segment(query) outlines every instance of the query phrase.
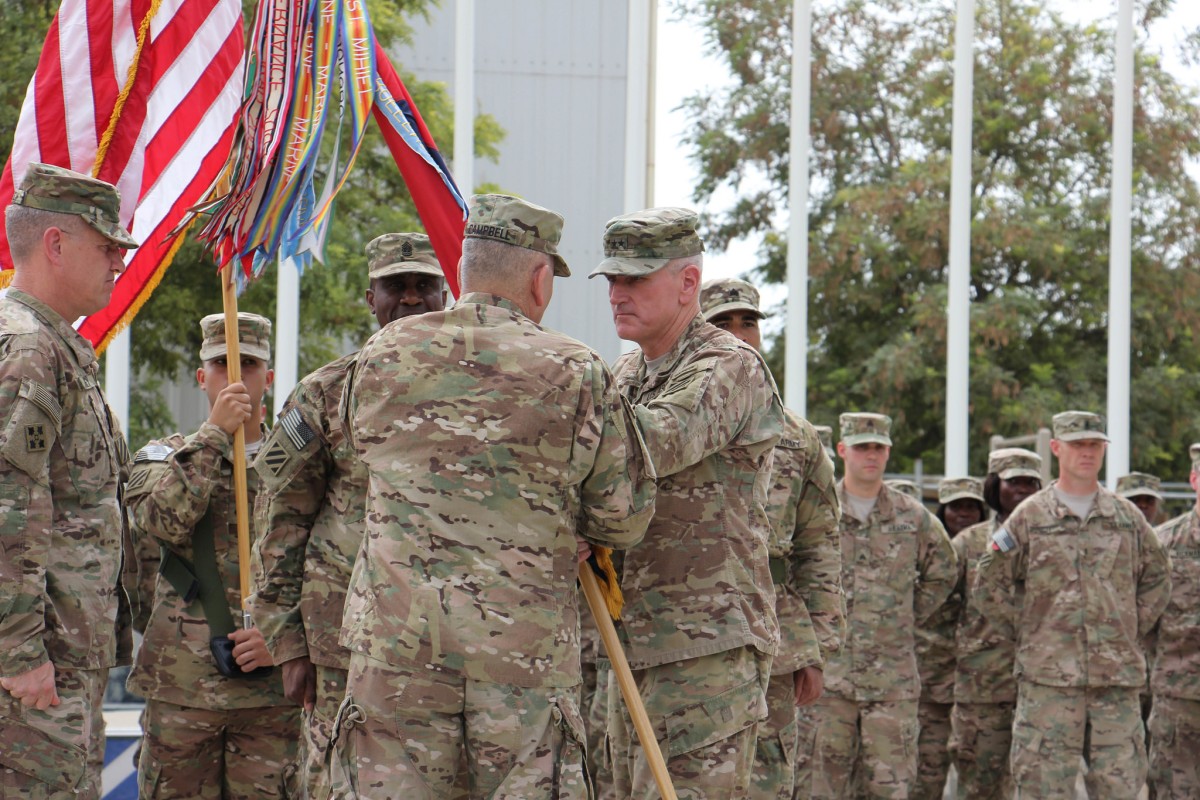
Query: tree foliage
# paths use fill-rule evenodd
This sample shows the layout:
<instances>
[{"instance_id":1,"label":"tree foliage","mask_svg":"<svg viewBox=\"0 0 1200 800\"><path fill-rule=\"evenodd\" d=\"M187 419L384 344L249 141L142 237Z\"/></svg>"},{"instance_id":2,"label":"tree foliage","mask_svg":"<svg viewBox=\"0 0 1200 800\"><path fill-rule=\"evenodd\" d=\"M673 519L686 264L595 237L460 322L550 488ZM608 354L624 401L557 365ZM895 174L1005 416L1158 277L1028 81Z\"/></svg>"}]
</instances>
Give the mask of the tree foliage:
<instances>
[{"instance_id":1,"label":"tree foliage","mask_svg":"<svg viewBox=\"0 0 1200 800\"><path fill-rule=\"evenodd\" d=\"M364 250L366 243L384 231L423 231L410 195L373 120L349 180L336 199L324 259L304 272L301 282L302 317L299 374L304 375L366 339L376 326L363 300L368 283ZM195 367L200 343L199 318L221 310L220 282L212 258L190 235L161 282L134 321L130 355L138 374L131 387L129 439L134 446L173 431L176 425L160 392L165 382L187 377ZM0 147L7 153L26 89L56 5L34 0L3 0L0 27L8 36L9 49L0 69ZM453 106L444 83L420 80L396 62L397 68L441 151L450 159L453 139ZM410 19L426 15L430 0L369 0L368 5L377 38L387 47L411 40ZM276 266L272 266L239 298L239 308L275 318ZM478 157L497 158L504 133L494 118L485 114L475 118L475 152ZM252 18L254 3L245 3L247 25Z\"/></svg>"},{"instance_id":2,"label":"tree foliage","mask_svg":"<svg viewBox=\"0 0 1200 800\"><path fill-rule=\"evenodd\" d=\"M814 5L811 115L809 414L816 422L833 423L842 410L881 410L896 419L893 468L905 468L916 456L939 466L943 463L950 151L955 5L949 0L827 0ZM1082 26L1065 20L1040 0L979 0L974 70L970 421L971 469L983 472L989 436L1030 434L1061 409L1105 407L1114 31L1102 24ZM1200 361L1194 337L1200 323L1200 193L1188 170L1200 152L1198 95L1178 81L1146 44L1145 29L1170 10L1170 0L1142 4L1136 61L1133 239L1132 467L1178 479L1188 471L1187 444L1200 439ZM732 86L695 95L684 102L692 123L687 143L703 175L694 195L700 203L731 194L735 201L706 219L710 241L719 249L738 236L763 236L757 275L770 283L785 280L792 4L787 0L705 0L677 6L702 24L711 50L726 59L734 78ZM782 383L782 336L774 341L769 358Z\"/></svg>"}]
</instances>

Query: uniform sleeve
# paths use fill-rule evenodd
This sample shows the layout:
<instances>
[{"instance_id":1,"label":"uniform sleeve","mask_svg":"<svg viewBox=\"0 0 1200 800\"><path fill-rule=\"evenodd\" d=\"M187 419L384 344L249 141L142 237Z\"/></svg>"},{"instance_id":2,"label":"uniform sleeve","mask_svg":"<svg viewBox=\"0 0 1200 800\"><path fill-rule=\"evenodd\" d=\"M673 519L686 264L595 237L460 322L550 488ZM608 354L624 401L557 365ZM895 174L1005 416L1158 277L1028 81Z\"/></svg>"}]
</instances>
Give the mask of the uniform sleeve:
<instances>
[{"instance_id":1,"label":"uniform sleeve","mask_svg":"<svg viewBox=\"0 0 1200 800\"><path fill-rule=\"evenodd\" d=\"M656 492L653 467L648 457L630 406L619 394L613 376L597 357L591 365L587 406L576 440L577 446L594 457L581 487L582 525L578 533L591 543L615 549L626 549L641 541L654 513Z\"/></svg>"},{"instance_id":2,"label":"uniform sleeve","mask_svg":"<svg viewBox=\"0 0 1200 800\"><path fill-rule=\"evenodd\" d=\"M153 443L137 453L126 493L126 500L131 522L138 535L148 534L169 547L182 551L190 550L193 531L206 511L214 488L221 482L221 461L232 457L232 437L216 425L206 421L195 434L176 449Z\"/></svg>"},{"instance_id":3,"label":"uniform sleeve","mask_svg":"<svg viewBox=\"0 0 1200 800\"><path fill-rule=\"evenodd\" d=\"M940 521L927 511L922 510L924 519L919 529L922 542L919 570L919 578L914 597L914 617L919 626L940 609L953 590L958 577L957 559L953 546Z\"/></svg>"},{"instance_id":4,"label":"uniform sleeve","mask_svg":"<svg viewBox=\"0 0 1200 800\"><path fill-rule=\"evenodd\" d=\"M256 537L251 605L256 626L261 630L276 664L309 654L300 608L305 568L305 556L312 528L325 501L333 459L320 419L323 402L309 394L302 383L293 393L254 464L262 485L256 499Z\"/></svg>"},{"instance_id":5,"label":"uniform sleeve","mask_svg":"<svg viewBox=\"0 0 1200 800\"><path fill-rule=\"evenodd\" d=\"M753 413L773 404L778 412L774 440L768 443L773 447L782 431L782 407L770 384L761 361L739 350L728 350L715 353L684 365L671 375L663 391L648 403L634 407L637 425L646 444L658 478L669 477L720 451L736 439Z\"/></svg>"},{"instance_id":6,"label":"uniform sleeve","mask_svg":"<svg viewBox=\"0 0 1200 800\"><path fill-rule=\"evenodd\" d=\"M1019 509L1000 526L986 543L971 590L972 601L1000 636L1011 641L1017 641L1017 622L1021 613L1027 561L1026 544L1028 539ZM1003 542L1008 549L1003 551L997 542Z\"/></svg>"},{"instance_id":7,"label":"uniform sleeve","mask_svg":"<svg viewBox=\"0 0 1200 800\"><path fill-rule=\"evenodd\" d=\"M9 350L0 363L0 476L0 676L14 676L28 671L50 660L44 645L47 559L53 521L53 494L49 473L49 455L61 432L61 404L58 397L55 368L49 357L37 350Z\"/></svg>"},{"instance_id":8,"label":"uniform sleeve","mask_svg":"<svg viewBox=\"0 0 1200 800\"><path fill-rule=\"evenodd\" d=\"M1168 556L1156 533L1139 515L1137 522L1140 553L1140 571L1138 576L1137 595L1138 635L1140 639L1148 637L1155 627L1170 600L1171 586L1170 566Z\"/></svg>"},{"instance_id":9,"label":"uniform sleeve","mask_svg":"<svg viewBox=\"0 0 1200 800\"><path fill-rule=\"evenodd\" d=\"M833 464L818 439L814 437L816 458L810 458L797 506L790 574L807 608L816 638L822 662L840 649L845 621L844 593L841 583L841 558L839 525L841 513L836 491Z\"/></svg>"}]
</instances>

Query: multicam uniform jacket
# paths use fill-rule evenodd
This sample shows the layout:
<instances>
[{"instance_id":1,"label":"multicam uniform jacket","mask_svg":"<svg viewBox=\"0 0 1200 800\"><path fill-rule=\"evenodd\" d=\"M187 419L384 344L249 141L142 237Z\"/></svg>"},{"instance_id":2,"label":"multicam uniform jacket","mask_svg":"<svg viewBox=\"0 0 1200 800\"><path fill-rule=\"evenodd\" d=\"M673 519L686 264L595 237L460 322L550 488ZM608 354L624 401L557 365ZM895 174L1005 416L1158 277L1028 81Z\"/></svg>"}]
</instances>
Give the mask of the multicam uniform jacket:
<instances>
[{"instance_id":1,"label":"multicam uniform jacket","mask_svg":"<svg viewBox=\"0 0 1200 800\"><path fill-rule=\"evenodd\" d=\"M1157 529L1158 538L1169 557L1172 578L1170 599L1156 629L1151 676L1151 689L1154 694L1200 701L1200 516L1194 508L1187 513L1165 523Z\"/></svg>"},{"instance_id":2,"label":"multicam uniform jacket","mask_svg":"<svg viewBox=\"0 0 1200 800\"><path fill-rule=\"evenodd\" d=\"M362 350L343 405L348 432L369 473L365 544L351 581L341 642L356 653L406 669L434 669L480 681L531 687L569 687L580 683L579 599L576 586L577 536L604 547L626 548L640 541L654 509L654 484L629 415L600 356L577 341L532 322L508 299L470 292L451 309L394 321L371 338Z\"/></svg>"},{"instance_id":3,"label":"multicam uniform jacket","mask_svg":"<svg viewBox=\"0 0 1200 800\"><path fill-rule=\"evenodd\" d=\"M1087 520L1080 520L1056 496L1053 484L1025 500L993 535L973 586L980 608L1002 635L1013 635L1016 642L1016 672L1018 679L1052 687L1144 687L1147 667L1139 642L1151 631L1168 603L1171 586L1167 557L1152 529L1135 505L1100 486ZM1013 605L1013 594L1022 599Z\"/></svg>"},{"instance_id":4,"label":"multicam uniform jacket","mask_svg":"<svg viewBox=\"0 0 1200 800\"><path fill-rule=\"evenodd\" d=\"M980 560L989 549L992 535L1001 525L994 519L974 525L962 531L951 541L958 557L959 580L956 592L962 596L961 608L955 633L957 656L954 675L953 700L962 703L1014 703L1018 695L1014 671L1015 647L1014 631L1001 631L981 611L972 590L978 572Z\"/></svg>"},{"instance_id":5,"label":"multicam uniform jacket","mask_svg":"<svg viewBox=\"0 0 1200 800\"><path fill-rule=\"evenodd\" d=\"M346 594L355 558L364 537L367 471L344 434L338 411L346 379L354 363L355 353L325 365L302 380L294 390L254 464L262 487L257 499L255 594L252 599L254 617L277 664L305 655L322 666L349 669L349 652L338 643Z\"/></svg>"},{"instance_id":6,"label":"multicam uniform jacket","mask_svg":"<svg viewBox=\"0 0 1200 800\"><path fill-rule=\"evenodd\" d=\"M782 405L769 372L757 351L697 316L654 372L649 372L641 351L622 356L614 369L623 394L631 403L658 477L657 511L642 544L623 554L621 586L626 600L621 630L631 668L641 669L749 646L772 656L778 649L779 633L768 553L770 527L766 507L774 449L783 431Z\"/></svg>"},{"instance_id":7,"label":"multicam uniform jacket","mask_svg":"<svg viewBox=\"0 0 1200 800\"><path fill-rule=\"evenodd\" d=\"M136 541L151 537L188 562L194 562L192 542L195 529L210 508L217 565L235 627L241 627L240 579L237 552L237 530L232 468L233 438L214 423L204 422L196 433L186 437L177 433L165 439L150 442L136 454L126 493L128 512ZM228 678L219 673L209 649L210 629L199 599L187 604L169 581L160 576L141 648L128 681L129 689L145 697L178 705L219 710L286 705L279 669L263 681ZM247 471L250 507L259 486L253 469Z\"/></svg>"},{"instance_id":8,"label":"multicam uniform jacket","mask_svg":"<svg viewBox=\"0 0 1200 800\"><path fill-rule=\"evenodd\" d=\"M776 592L776 607L782 642L772 664L772 675L788 674L808 666L822 666L828 656L840 648L844 624L844 599L841 586L840 511L832 463L811 423L785 408L785 430L774 453L767 512L772 525L768 549Z\"/></svg>"},{"instance_id":9,"label":"multicam uniform jacket","mask_svg":"<svg viewBox=\"0 0 1200 800\"><path fill-rule=\"evenodd\" d=\"M915 653L915 629L940 607L953 589L958 572L954 550L940 522L915 499L883 485L866 523L844 513L841 524L842 582L846 596L848 631L841 649L826 665L825 684L828 691L845 699L863 702L918 700L921 688ZM846 507L844 483L837 484L842 508Z\"/></svg>"},{"instance_id":10,"label":"multicam uniform jacket","mask_svg":"<svg viewBox=\"0 0 1200 800\"><path fill-rule=\"evenodd\" d=\"M126 599L121 583L122 524L118 501L118 481L123 441L111 418L97 379L97 361L91 345L51 308L28 294L12 288L0 302L0 476L0 675L15 676L53 660L58 669L96 670L128 662L131 646Z\"/></svg>"}]
</instances>

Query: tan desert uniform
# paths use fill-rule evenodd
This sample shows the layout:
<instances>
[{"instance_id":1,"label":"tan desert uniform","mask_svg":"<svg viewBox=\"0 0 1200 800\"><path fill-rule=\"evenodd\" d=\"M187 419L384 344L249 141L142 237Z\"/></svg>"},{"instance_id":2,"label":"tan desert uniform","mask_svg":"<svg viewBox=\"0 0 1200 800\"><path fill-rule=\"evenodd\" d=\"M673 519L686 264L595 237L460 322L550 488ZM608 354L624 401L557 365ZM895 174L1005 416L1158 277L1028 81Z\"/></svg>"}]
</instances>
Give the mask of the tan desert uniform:
<instances>
[{"instance_id":1,"label":"tan desert uniform","mask_svg":"<svg viewBox=\"0 0 1200 800\"><path fill-rule=\"evenodd\" d=\"M950 750L957 774L958 796L962 800L1006 800L1012 793L1009 759L1012 723L1017 693L1014 674L1015 644L1012 631L1001 632L981 613L971 588L975 581L980 559L989 549L992 535L1001 525L994 519L967 528L952 540L958 559L959 573L958 590L962 595L962 605L955 633L956 659ZM988 472L1003 480L1025 477L1041 479L1041 458L1036 453L1018 448L1004 448L989 453Z\"/></svg>"},{"instance_id":2,"label":"tan desert uniform","mask_svg":"<svg viewBox=\"0 0 1200 800\"><path fill-rule=\"evenodd\" d=\"M1131 503L1099 485L1087 515L1082 519L1057 496L1057 481L1024 501L995 534L980 566L973 589L982 612L1005 636L1015 630L1018 695L1013 734L1012 770L1018 796L1025 798L1074 798L1080 754L1088 761L1085 781L1091 798L1135 798L1145 781L1147 766L1138 694L1146 679L1146 664L1140 643L1156 624L1170 597L1170 578L1167 557L1141 512ZM1106 439L1102 416L1072 410L1053 417L1054 438L1063 443L1085 439Z\"/></svg>"},{"instance_id":3,"label":"tan desert uniform","mask_svg":"<svg viewBox=\"0 0 1200 800\"><path fill-rule=\"evenodd\" d=\"M302 379L292 393L254 463L262 486L256 505L257 538L253 614L276 664L300 657L309 658L316 672L315 710L304 717L303 762L307 793L315 798L328 794L328 774L324 767L335 715L345 694L349 652L339 644L346 590L365 529L367 472L344 433L339 415L343 389L357 357L357 352L331 362ZM369 280L409 273L444 276L427 236L413 233L385 233L366 245Z\"/></svg>"},{"instance_id":4,"label":"tan desert uniform","mask_svg":"<svg viewBox=\"0 0 1200 800\"><path fill-rule=\"evenodd\" d=\"M940 522L915 499L883 485L865 521L855 517L841 481L837 489L843 512L841 522L842 584L846 595L848 630L841 649L828 660L825 673L826 693L814 706L802 710L802 718L816 729L816 743L811 759L813 798L851 797L861 792L880 797L907 798L916 776L920 685L916 655L916 628L940 608L953 589L958 572L953 548ZM848 446L877 442L890 446L890 419L882 414L842 414L841 439Z\"/></svg>"},{"instance_id":5,"label":"tan desert uniform","mask_svg":"<svg viewBox=\"0 0 1200 800\"><path fill-rule=\"evenodd\" d=\"M781 635L780 649L773 661L767 697L768 717L758 727L750 798L792 800L797 750L801 745L796 710L794 673L808 666L823 667L828 655L839 649L845 620L841 582L840 515L832 463L815 427L798 415L785 408L785 432L775 449L767 511L772 528L768 549ZM710 323L725 313L739 311L765 317L759 306L759 292L749 283L736 279L716 279L705 283L701 293L701 309Z\"/></svg>"},{"instance_id":6,"label":"tan desert uniform","mask_svg":"<svg viewBox=\"0 0 1200 800\"><path fill-rule=\"evenodd\" d=\"M130 690L146 698L143 745L139 767L139 792L146 798L284 798L295 785L300 729L299 709L284 697L279 668L265 679L223 676L210 653L210 626L200 599L186 599L170 576L172 560L198 574L197 560L207 557L193 545L204 529L209 528L217 569L235 627L241 627L240 579L237 558L237 529L233 483L233 436L207 420L190 437L178 434L150 442L136 454L126 496L135 539L154 538L162 547L163 565L145 635L128 682ZM259 315L240 313L238 321L241 354L269 361L270 322ZM200 321L204 338L199 357L205 362L225 355L224 315L213 314ZM250 508L260 485L253 470L247 474Z\"/></svg>"},{"instance_id":7,"label":"tan desert uniform","mask_svg":"<svg viewBox=\"0 0 1200 800\"><path fill-rule=\"evenodd\" d=\"M766 717L765 691L779 636L768 548L770 525L765 512L774 449L783 431L782 405L766 365L754 349L708 323L698 312L670 349L651 366L640 349L621 358L614 369L623 394L630 402L658 474L657 510L643 543L624 554L621 585L626 601L620 633L677 791L718 795L745 790L750 778L757 725ZM618 216L607 223L604 239L606 259L591 274L612 277L649 275L675 259L698 255L704 247L695 230L697 215L686 209L664 207ZM624 705L608 722L615 782L621 798L655 798L658 793Z\"/></svg>"},{"instance_id":8,"label":"tan desert uniform","mask_svg":"<svg viewBox=\"0 0 1200 800\"><path fill-rule=\"evenodd\" d=\"M109 667L130 662L129 611L120 581L122 526L118 502L118 476L123 443L100 390L95 350L58 313L26 292L10 288L0 304L0 676L14 677L53 661L60 705L39 712L0 690L0 797L98 798L104 745L101 705ZM137 246L118 222L119 196L112 186L84 175L48 165L30 165L12 204L80 218L123 248Z\"/></svg>"},{"instance_id":9,"label":"tan desert uniform","mask_svg":"<svg viewBox=\"0 0 1200 800\"><path fill-rule=\"evenodd\" d=\"M367 534L349 588L341 643L351 650L347 697L339 711L332 776L335 797L386 798L449 797L462 753L466 753L474 796L539 798L588 796L583 761L584 729L578 706L580 675L579 604L576 580L577 538L606 547L625 548L639 541L653 512L654 484L615 382L598 354L573 339L538 326L512 299L468 291L452 309L395 320L364 345L343 405L349 435L368 470ZM504 195L472 197L466 237L544 253L562 276L570 273L556 250L563 218L550 210Z\"/></svg>"},{"instance_id":10,"label":"tan desert uniform","mask_svg":"<svg viewBox=\"0 0 1200 800\"><path fill-rule=\"evenodd\" d=\"M1171 560L1171 598L1156 628L1152 656L1151 685L1153 696L1151 718L1150 781L1160 799L1200 797L1200 760L1197 756L1197 746L1200 741L1200 513L1194 508L1156 529L1160 542ZM1200 474L1200 453L1193 455L1192 470L1193 487Z\"/></svg>"}]
</instances>

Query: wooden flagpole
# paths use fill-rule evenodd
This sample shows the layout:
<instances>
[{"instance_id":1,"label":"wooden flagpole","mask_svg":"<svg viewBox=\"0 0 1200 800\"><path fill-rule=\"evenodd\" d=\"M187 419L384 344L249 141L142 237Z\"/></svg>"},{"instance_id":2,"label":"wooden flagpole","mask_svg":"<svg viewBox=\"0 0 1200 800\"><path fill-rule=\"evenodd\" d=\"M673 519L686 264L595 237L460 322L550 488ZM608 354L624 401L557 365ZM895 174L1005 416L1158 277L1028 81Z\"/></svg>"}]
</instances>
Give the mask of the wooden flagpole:
<instances>
[{"instance_id":1,"label":"wooden flagpole","mask_svg":"<svg viewBox=\"0 0 1200 800\"><path fill-rule=\"evenodd\" d=\"M585 561L578 565L578 576L589 607L596 621L603 644L610 660L617 681L661 796L665 800L678 800L663 757L638 691L599 584L590 564Z\"/></svg>"},{"instance_id":2,"label":"wooden flagpole","mask_svg":"<svg viewBox=\"0 0 1200 800\"><path fill-rule=\"evenodd\" d=\"M245 433L244 426L239 426L234 433L234 446L233 467L241 602L243 610L243 627L250 627L250 615L246 607L247 599L250 593L250 544ZM233 258L221 269L222 281L222 293L227 351L227 371L229 383L237 383L241 380L237 298L232 271L237 268L238 260Z\"/></svg>"}]
</instances>

